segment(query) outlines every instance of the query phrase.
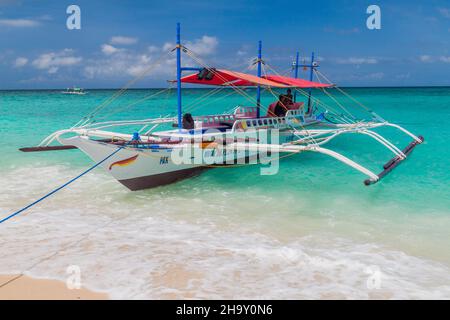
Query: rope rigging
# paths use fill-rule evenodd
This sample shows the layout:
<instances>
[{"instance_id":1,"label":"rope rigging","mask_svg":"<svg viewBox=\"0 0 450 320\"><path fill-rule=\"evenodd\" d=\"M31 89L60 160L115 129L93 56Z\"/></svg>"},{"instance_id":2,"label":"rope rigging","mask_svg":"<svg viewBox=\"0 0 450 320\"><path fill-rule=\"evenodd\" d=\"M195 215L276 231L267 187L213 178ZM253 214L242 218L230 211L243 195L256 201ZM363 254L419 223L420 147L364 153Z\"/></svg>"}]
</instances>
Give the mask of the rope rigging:
<instances>
[{"instance_id":1,"label":"rope rigging","mask_svg":"<svg viewBox=\"0 0 450 320\"><path fill-rule=\"evenodd\" d=\"M368 107L363 104L352 96L339 87L337 86L335 86L336 89L344 95L350 99L365 110L368 113L372 116L377 120L381 122L385 122L385 120L373 111ZM327 82L331 84L331 81L322 73L317 70L314 70L316 74L316 76L320 76L326 80Z\"/></svg>"},{"instance_id":2,"label":"rope rigging","mask_svg":"<svg viewBox=\"0 0 450 320\"><path fill-rule=\"evenodd\" d=\"M77 127L82 126L90 122L95 116L97 114L102 110L109 105L115 100L121 96L135 83L141 79L145 76L154 68L160 64L162 60L166 58L170 52L169 50L163 54L153 63L146 68L137 76L129 81L128 83L112 96L108 98L101 103L90 112L86 115L77 123L73 127L73 128Z\"/></svg>"},{"instance_id":3,"label":"rope rigging","mask_svg":"<svg viewBox=\"0 0 450 320\"><path fill-rule=\"evenodd\" d=\"M60 186L54 189L50 192L38 199L11 214L0 220L0 224L1 224L16 216L35 205L49 197L68 186L94 169L109 159L117 153L126 147L131 141L119 147L106 157L100 161L96 163L89 168Z\"/></svg>"},{"instance_id":4,"label":"rope rigging","mask_svg":"<svg viewBox=\"0 0 450 320\"><path fill-rule=\"evenodd\" d=\"M319 99L315 97L312 97L309 93L304 90L300 88L297 87L293 89L302 95L307 98L311 99L313 103L315 103L321 105L324 109L328 111L331 110L337 115L340 116L336 111L336 110L329 105L325 103ZM268 68L277 75L281 75L278 72L269 65L267 65ZM344 121L348 123L348 121L344 119L341 119ZM354 123L353 119L350 123Z\"/></svg>"}]
</instances>

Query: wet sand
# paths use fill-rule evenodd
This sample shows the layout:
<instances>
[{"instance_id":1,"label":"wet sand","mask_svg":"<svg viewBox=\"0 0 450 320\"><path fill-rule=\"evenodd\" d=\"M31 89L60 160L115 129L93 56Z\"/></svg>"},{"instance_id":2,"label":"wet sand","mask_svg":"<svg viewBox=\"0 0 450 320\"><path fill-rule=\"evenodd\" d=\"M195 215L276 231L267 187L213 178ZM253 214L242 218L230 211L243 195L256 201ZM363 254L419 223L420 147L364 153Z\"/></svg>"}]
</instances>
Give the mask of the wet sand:
<instances>
[{"instance_id":1,"label":"wet sand","mask_svg":"<svg viewBox=\"0 0 450 320\"><path fill-rule=\"evenodd\" d=\"M84 288L76 289L68 289L66 285L63 281L44 279L36 279L26 276L21 276L21 277L1 287L0 288L0 300L104 300L109 298L106 293L100 293L91 291ZM17 275L0 275L0 286L9 281L17 277Z\"/></svg>"}]
</instances>

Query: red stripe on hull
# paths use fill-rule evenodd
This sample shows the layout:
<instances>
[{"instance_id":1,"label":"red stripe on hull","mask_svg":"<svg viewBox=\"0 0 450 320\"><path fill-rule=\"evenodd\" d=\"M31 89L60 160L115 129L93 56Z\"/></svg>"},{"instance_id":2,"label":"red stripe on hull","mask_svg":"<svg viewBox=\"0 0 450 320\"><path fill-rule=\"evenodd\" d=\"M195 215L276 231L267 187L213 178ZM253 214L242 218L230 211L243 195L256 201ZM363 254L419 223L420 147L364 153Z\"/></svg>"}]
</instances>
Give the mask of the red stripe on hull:
<instances>
[{"instance_id":1,"label":"red stripe on hull","mask_svg":"<svg viewBox=\"0 0 450 320\"><path fill-rule=\"evenodd\" d=\"M130 164L136 160L138 156L138 154L129 158L118 161L117 161L113 163L109 166L109 170L113 169L111 168L117 165L120 166L125 166Z\"/></svg>"}]
</instances>

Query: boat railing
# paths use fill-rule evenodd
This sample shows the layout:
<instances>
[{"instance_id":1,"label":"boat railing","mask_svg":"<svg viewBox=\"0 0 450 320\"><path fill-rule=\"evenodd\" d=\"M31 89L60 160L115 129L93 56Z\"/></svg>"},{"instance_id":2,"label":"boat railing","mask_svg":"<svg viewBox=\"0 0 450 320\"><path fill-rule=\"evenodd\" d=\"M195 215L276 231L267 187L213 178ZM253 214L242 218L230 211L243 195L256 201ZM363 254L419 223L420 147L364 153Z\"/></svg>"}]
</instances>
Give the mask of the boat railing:
<instances>
[{"instance_id":1,"label":"boat railing","mask_svg":"<svg viewBox=\"0 0 450 320\"><path fill-rule=\"evenodd\" d=\"M252 118L256 117L257 113L257 107L253 107L237 106L234 111L234 115L238 118Z\"/></svg>"},{"instance_id":2,"label":"boat railing","mask_svg":"<svg viewBox=\"0 0 450 320\"><path fill-rule=\"evenodd\" d=\"M236 120L233 126L234 131L253 129L261 129L269 127L272 128L284 128L289 125L293 125L304 122L304 117L301 110L289 110L284 117L270 117L260 118L242 119Z\"/></svg>"},{"instance_id":3,"label":"boat railing","mask_svg":"<svg viewBox=\"0 0 450 320\"><path fill-rule=\"evenodd\" d=\"M286 125L286 117L277 117L273 118L261 118L247 119L237 120L234 124L232 130L233 131L239 131L251 129L261 129L270 127L271 128L276 128L285 127Z\"/></svg>"},{"instance_id":4,"label":"boat railing","mask_svg":"<svg viewBox=\"0 0 450 320\"><path fill-rule=\"evenodd\" d=\"M236 120L236 118L234 114L233 115L227 114L224 114L220 115L214 115L198 116L194 117L195 127L197 128L201 128L214 127L225 123L228 124L232 125Z\"/></svg>"},{"instance_id":5,"label":"boat railing","mask_svg":"<svg viewBox=\"0 0 450 320\"><path fill-rule=\"evenodd\" d=\"M77 128L96 129L119 126L136 125L144 125L155 124L168 123L172 122L176 119L167 117L165 118L154 118L138 120L124 120L114 121L98 122L90 123L79 127Z\"/></svg>"},{"instance_id":6,"label":"boat railing","mask_svg":"<svg viewBox=\"0 0 450 320\"><path fill-rule=\"evenodd\" d=\"M164 123L170 123L175 121L175 119L167 117L168 118L154 118L138 120L109 121L103 122L91 123L62 130L57 131L48 136L40 142L39 146L44 146L48 145L54 141L57 136L68 133L76 133L83 132L87 133L90 132L94 133L103 129L114 127L118 127L134 125L144 126L138 131L141 132L150 125L157 126Z\"/></svg>"},{"instance_id":7,"label":"boat railing","mask_svg":"<svg viewBox=\"0 0 450 320\"><path fill-rule=\"evenodd\" d=\"M286 117L292 116L296 116L303 115L303 113L301 109L295 109L293 110L288 110L286 113Z\"/></svg>"}]
</instances>

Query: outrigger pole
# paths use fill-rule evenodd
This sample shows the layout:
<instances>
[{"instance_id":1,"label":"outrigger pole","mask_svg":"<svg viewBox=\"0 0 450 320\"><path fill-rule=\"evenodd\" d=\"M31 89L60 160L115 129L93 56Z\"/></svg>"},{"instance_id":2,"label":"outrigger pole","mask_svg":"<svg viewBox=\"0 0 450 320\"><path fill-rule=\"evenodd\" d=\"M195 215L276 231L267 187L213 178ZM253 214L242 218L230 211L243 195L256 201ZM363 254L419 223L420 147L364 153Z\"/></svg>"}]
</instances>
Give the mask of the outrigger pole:
<instances>
[{"instance_id":1,"label":"outrigger pole","mask_svg":"<svg viewBox=\"0 0 450 320\"><path fill-rule=\"evenodd\" d=\"M180 23L177 23L176 49L176 57L177 63L176 61L177 69L177 103L178 123L178 127L181 131L182 127L182 104L181 83L181 71L182 73L181 66L181 42L180 27Z\"/></svg>"},{"instance_id":2,"label":"outrigger pole","mask_svg":"<svg viewBox=\"0 0 450 320\"><path fill-rule=\"evenodd\" d=\"M314 60L315 58L314 52L313 51L311 57L311 61L310 65L306 64L299 65L299 52L296 53L296 59L294 63L293 61L294 77L298 79L298 69L299 67L310 68L310 72L309 81L313 82L314 69L318 68L318 65L316 65ZM305 113L309 114L311 111L311 104L312 90L310 87L308 90L308 105L307 112ZM296 91L294 94L294 103L296 99Z\"/></svg>"},{"instance_id":3,"label":"outrigger pole","mask_svg":"<svg viewBox=\"0 0 450 320\"><path fill-rule=\"evenodd\" d=\"M313 51L311 57L310 74L309 81L313 81L314 69L315 68L314 63L314 53ZM311 111L311 100L312 90L313 89L309 88L308 93L308 106L307 113L308 115Z\"/></svg>"},{"instance_id":4,"label":"outrigger pole","mask_svg":"<svg viewBox=\"0 0 450 320\"><path fill-rule=\"evenodd\" d=\"M296 55L295 65L294 72L294 78L298 79L298 73L299 57L299 53L297 50ZM294 102L296 102L297 91L295 91L294 94Z\"/></svg>"},{"instance_id":5,"label":"outrigger pole","mask_svg":"<svg viewBox=\"0 0 450 320\"><path fill-rule=\"evenodd\" d=\"M258 49L257 68L257 76L260 77L262 76L261 66L262 60L262 41L259 41L258 44ZM257 87L257 118L260 118L260 102L261 88L259 84Z\"/></svg>"},{"instance_id":6,"label":"outrigger pole","mask_svg":"<svg viewBox=\"0 0 450 320\"><path fill-rule=\"evenodd\" d=\"M182 84L181 80L183 71L200 71L204 68L198 67L182 67L181 60L181 54L182 48L186 53L186 49L182 46L181 41L180 23L177 23L176 49L176 53L177 79L177 111L178 129L181 130L182 128Z\"/></svg>"}]
</instances>

